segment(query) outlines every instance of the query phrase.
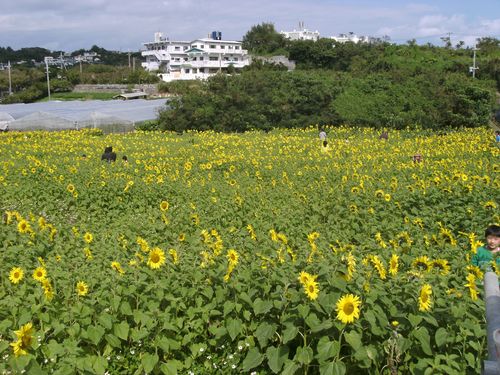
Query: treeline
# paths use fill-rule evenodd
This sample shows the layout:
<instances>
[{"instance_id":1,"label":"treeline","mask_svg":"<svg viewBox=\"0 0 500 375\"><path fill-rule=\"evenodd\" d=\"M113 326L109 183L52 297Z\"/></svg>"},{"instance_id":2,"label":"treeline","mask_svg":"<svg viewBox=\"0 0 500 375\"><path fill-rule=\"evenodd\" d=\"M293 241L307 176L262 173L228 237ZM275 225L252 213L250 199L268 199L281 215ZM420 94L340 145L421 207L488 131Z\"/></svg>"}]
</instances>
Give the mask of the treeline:
<instances>
[{"instance_id":1,"label":"treeline","mask_svg":"<svg viewBox=\"0 0 500 375\"><path fill-rule=\"evenodd\" d=\"M269 130L278 127L303 127L315 124L346 124L379 128L392 128L421 127L431 129L450 127L471 127L487 125L489 121L494 98L491 81L472 80L465 75L454 73L400 77L391 73L374 73L364 77L355 77L348 73L320 70L296 71L292 73L275 70L250 70L238 75L230 76L219 74L202 83L195 89L171 101L168 108L159 114L159 128L181 132L190 129L241 132L253 129Z\"/></svg>"},{"instance_id":2,"label":"treeline","mask_svg":"<svg viewBox=\"0 0 500 375\"><path fill-rule=\"evenodd\" d=\"M5 64L9 61L14 65L15 63L24 61L26 66L32 67L35 62L44 62L44 58L47 56L58 58L66 52L62 51L51 51L45 48L35 47L22 48L18 50L15 50L10 47L0 47L0 62ZM129 59L136 59L139 63L141 56L140 52L125 52L111 51L94 45L89 49L80 49L70 53L71 56L75 56L82 55L87 52L93 52L97 54L99 58L99 63L114 66L128 65Z\"/></svg>"},{"instance_id":3,"label":"treeline","mask_svg":"<svg viewBox=\"0 0 500 375\"><path fill-rule=\"evenodd\" d=\"M472 78L468 67L472 65L472 49L463 47L462 43L454 47L448 41L443 48L431 45L419 46L413 40L404 45L396 45L380 40L375 43L337 43L329 39L315 41L286 41L268 24L253 26L244 39L244 47L255 53L264 54L283 53L296 62L297 68L294 72L283 72L282 68L256 61L239 75L218 75L185 90L180 97L171 101L168 109L160 113L159 125L162 129L180 131L191 129L213 129L219 131L245 131L251 129L267 130L277 127L302 127L314 124L344 124L382 128L422 127L430 129L484 126L490 122L495 106L495 92L500 89L500 41L493 38L482 38L477 42L480 49L477 58L476 78Z\"/></svg>"}]
</instances>

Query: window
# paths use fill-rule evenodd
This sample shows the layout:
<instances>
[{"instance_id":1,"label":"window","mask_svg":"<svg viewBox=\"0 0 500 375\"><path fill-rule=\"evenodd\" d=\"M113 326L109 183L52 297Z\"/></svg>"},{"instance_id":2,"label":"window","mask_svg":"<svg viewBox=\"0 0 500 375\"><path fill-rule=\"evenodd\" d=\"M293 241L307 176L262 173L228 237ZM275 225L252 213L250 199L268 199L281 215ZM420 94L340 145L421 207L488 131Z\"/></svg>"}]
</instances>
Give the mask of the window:
<instances>
[{"instance_id":1,"label":"window","mask_svg":"<svg viewBox=\"0 0 500 375\"><path fill-rule=\"evenodd\" d=\"M211 50L212 49L215 49L216 47L216 45L210 45Z\"/></svg>"},{"instance_id":2,"label":"window","mask_svg":"<svg viewBox=\"0 0 500 375\"><path fill-rule=\"evenodd\" d=\"M240 46L235 46L235 50L239 50L240 48Z\"/></svg>"},{"instance_id":3,"label":"window","mask_svg":"<svg viewBox=\"0 0 500 375\"><path fill-rule=\"evenodd\" d=\"M218 57L213 57L213 56L208 59L211 61L218 61Z\"/></svg>"},{"instance_id":4,"label":"window","mask_svg":"<svg viewBox=\"0 0 500 375\"><path fill-rule=\"evenodd\" d=\"M190 69L185 69L185 73L190 73Z\"/></svg>"},{"instance_id":5,"label":"window","mask_svg":"<svg viewBox=\"0 0 500 375\"><path fill-rule=\"evenodd\" d=\"M193 57L192 60L195 61L198 59L195 57Z\"/></svg>"},{"instance_id":6,"label":"window","mask_svg":"<svg viewBox=\"0 0 500 375\"><path fill-rule=\"evenodd\" d=\"M197 45L192 45L192 48L197 48Z\"/></svg>"},{"instance_id":7,"label":"window","mask_svg":"<svg viewBox=\"0 0 500 375\"><path fill-rule=\"evenodd\" d=\"M204 59L204 57L199 57L199 61L203 61Z\"/></svg>"},{"instance_id":8,"label":"window","mask_svg":"<svg viewBox=\"0 0 500 375\"><path fill-rule=\"evenodd\" d=\"M225 46L223 45L220 46L221 49L225 49Z\"/></svg>"},{"instance_id":9,"label":"window","mask_svg":"<svg viewBox=\"0 0 500 375\"><path fill-rule=\"evenodd\" d=\"M230 45L229 44L228 49L233 49L233 47L234 46Z\"/></svg>"},{"instance_id":10,"label":"window","mask_svg":"<svg viewBox=\"0 0 500 375\"><path fill-rule=\"evenodd\" d=\"M204 45L200 45L200 48L203 49L204 47Z\"/></svg>"},{"instance_id":11,"label":"window","mask_svg":"<svg viewBox=\"0 0 500 375\"><path fill-rule=\"evenodd\" d=\"M188 58L186 57L185 56L183 60L185 61L188 61Z\"/></svg>"},{"instance_id":12,"label":"window","mask_svg":"<svg viewBox=\"0 0 500 375\"><path fill-rule=\"evenodd\" d=\"M178 51L180 50L180 47L179 46L175 46L175 50Z\"/></svg>"}]
</instances>

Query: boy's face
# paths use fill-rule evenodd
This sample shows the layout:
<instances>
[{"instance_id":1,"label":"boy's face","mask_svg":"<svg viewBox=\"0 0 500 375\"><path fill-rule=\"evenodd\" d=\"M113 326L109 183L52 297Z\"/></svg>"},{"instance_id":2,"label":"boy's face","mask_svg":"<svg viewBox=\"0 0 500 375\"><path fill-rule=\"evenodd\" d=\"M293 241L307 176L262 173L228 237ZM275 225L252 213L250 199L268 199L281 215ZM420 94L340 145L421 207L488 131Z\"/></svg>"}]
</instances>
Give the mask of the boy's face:
<instances>
[{"instance_id":1,"label":"boy's face","mask_svg":"<svg viewBox=\"0 0 500 375\"><path fill-rule=\"evenodd\" d=\"M499 247L500 247L500 237L493 235L489 235L486 237L486 241L489 249L495 249Z\"/></svg>"}]
</instances>

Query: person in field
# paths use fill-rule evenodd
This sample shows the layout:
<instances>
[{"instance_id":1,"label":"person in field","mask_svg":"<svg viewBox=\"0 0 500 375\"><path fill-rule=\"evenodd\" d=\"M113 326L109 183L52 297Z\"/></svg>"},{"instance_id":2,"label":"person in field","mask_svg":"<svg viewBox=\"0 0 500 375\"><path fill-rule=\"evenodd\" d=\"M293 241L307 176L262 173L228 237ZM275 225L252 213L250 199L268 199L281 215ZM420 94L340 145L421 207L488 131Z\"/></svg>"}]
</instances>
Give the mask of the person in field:
<instances>
[{"instance_id":1,"label":"person in field","mask_svg":"<svg viewBox=\"0 0 500 375\"><path fill-rule=\"evenodd\" d=\"M330 151L331 150L329 144L328 146L328 141L324 140L323 139L321 147L321 151L324 153L329 153Z\"/></svg>"},{"instance_id":2,"label":"person in field","mask_svg":"<svg viewBox=\"0 0 500 375\"><path fill-rule=\"evenodd\" d=\"M485 231L485 235L486 245L482 246L477 249L476 254L472 257L471 262L472 264L481 268L488 268L492 261L496 262L497 266L500 266L500 225L489 225Z\"/></svg>"},{"instance_id":3,"label":"person in field","mask_svg":"<svg viewBox=\"0 0 500 375\"><path fill-rule=\"evenodd\" d=\"M117 161L116 160L117 156L115 152L113 152L112 146L109 146L105 148L104 152L101 157L101 161L107 161L108 163Z\"/></svg>"}]
</instances>

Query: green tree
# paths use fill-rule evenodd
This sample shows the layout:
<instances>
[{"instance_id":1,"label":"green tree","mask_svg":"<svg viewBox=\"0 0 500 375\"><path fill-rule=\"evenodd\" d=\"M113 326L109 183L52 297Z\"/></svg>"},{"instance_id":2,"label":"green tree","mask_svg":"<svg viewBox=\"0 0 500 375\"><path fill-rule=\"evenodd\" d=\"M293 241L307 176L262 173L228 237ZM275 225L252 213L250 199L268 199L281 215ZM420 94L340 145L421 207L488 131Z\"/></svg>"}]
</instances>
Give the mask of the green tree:
<instances>
[{"instance_id":1,"label":"green tree","mask_svg":"<svg viewBox=\"0 0 500 375\"><path fill-rule=\"evenodd\" d=\"M284 36L277 32L273 24L271 23L263 23L261 24L252 26L252 28L247 32L243 38L243 48L257 54L262 54L271 53L285 47L286 43Z\"/></svg>"}]
</instances>

